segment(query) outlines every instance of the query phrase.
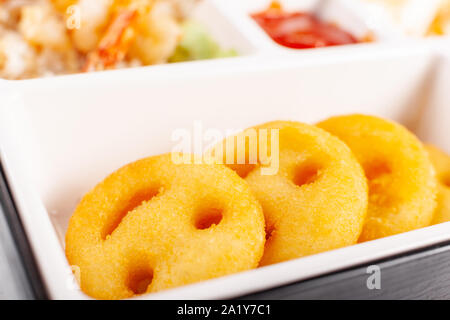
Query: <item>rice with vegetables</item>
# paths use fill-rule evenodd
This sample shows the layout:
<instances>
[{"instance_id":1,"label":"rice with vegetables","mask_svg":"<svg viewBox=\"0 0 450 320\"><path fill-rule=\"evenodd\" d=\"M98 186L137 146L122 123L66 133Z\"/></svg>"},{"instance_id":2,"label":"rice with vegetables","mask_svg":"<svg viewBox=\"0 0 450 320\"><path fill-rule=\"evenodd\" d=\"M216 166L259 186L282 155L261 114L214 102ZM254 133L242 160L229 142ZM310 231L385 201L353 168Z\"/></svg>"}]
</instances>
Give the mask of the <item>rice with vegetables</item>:
<instances>
[{"instance_id":1,"label":"rice with vegetables","mask_svg":"<svg viewBox=\"0 0 450 320\"><path fill-rule=\"evenodd\" d=\"M8 79L24 79L44 76L158 64L173 61L180 61L180 46L183 42L186 30L192 33L193 27L185 28L187 19L198 0L0 0L0 77ZM205 46L204 31L194 30L195 34L188 37L200 38L193 46ZM232 51L217 50L214 54L205 58L213 58L217 56L235 55ZM206 46L219 47L209 37ZM195 59L192 54L186 54L185 60Z\"/></svg>"}]
</instances>

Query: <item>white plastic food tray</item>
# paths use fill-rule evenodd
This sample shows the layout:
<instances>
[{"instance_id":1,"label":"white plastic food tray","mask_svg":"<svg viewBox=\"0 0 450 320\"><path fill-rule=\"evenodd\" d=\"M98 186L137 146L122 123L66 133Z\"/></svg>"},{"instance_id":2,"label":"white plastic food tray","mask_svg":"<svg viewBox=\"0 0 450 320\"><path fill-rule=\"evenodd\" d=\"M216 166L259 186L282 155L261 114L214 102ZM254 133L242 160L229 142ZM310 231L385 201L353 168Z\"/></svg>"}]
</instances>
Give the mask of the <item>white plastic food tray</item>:
<instances>
[{"instance_id":1,"label":"white plastic food tray","mask_svg":"<svg viewBox=\"0 0 450 320\"><path fill-rule=\"evenodd\" d=\"M216 38L226 46L233 46L241 53L240 57L232 58L21 81L0 81L0 141L1 161L19 214L50 298L61 299L88 299L74 283L70 267L64 255L64 237L70 215L83 195L111 172L125 164L140 158L171 151L175 144L171 134L177 129L191 130L200 123L203 129L238 130L260 123L277 119L295 120L310 123L338 114L357 113L373 114L398 121L406 125L422 139L450 152L450 46L447 38L389 40L385 34L375 43L296 51L279 47L249 18L248 14L267 5L267 1L215 1L205 2L196 13L197 18L207 24ZM141 297L136 299L199 299L230 298L287 284L450 240L450 222L398 235L349 247ZM354 21L348 27L364 31L364 21L359 19L352 2L334 0L332 5L336 20ZM297 1L304 3L301 9L328 8L317 1ZM295 1L287 1L289 8L295 7Z\"/></svg>"}]
</instances>

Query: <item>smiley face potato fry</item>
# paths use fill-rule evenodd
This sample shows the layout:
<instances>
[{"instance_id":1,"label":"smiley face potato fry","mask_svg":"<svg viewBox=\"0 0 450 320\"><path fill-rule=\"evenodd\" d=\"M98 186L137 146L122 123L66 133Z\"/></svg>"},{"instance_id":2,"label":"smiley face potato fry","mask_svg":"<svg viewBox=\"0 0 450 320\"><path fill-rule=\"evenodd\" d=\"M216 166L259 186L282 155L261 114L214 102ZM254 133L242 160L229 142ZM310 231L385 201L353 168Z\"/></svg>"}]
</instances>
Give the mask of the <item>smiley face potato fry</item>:
<instances>
[{"instance_id":1,"label":"smiley face potato fry","mask_svg":"<svg viewBox=\"0 0 450 320\"><path fill-rule=\"evenodd\" d=\"M263 253L265 237L263 213L259 204L244 181L234 172L225 166L216 164L174 164L170 154L148 158L129 164L113 173L83 197L71 218L66 236L66 255L70 264L79 267L81 288L86 294L99 299L117 299L128 298L138 294L148 293L222 276L256 267Z\"/></svg>"},{"instance_id":2,"label":"smiley face potato fry","mask_svg":"<svg viewBox=\"0 0 450 320\"><path fill-rule=\"evenodd\" d=\"M431 222L436 204L436 190L437 185L433 168L425 149L420 141L404 127L398 124L372 116L360 115L350 115L333 117L317 125L341 139L348 145L364 168L369 184L369 199L368 214L363 231L359 240L361 242L372 240L428 226Z\"/></svg>"},{"instance_id":3,"label":"smiley face potato fry","mask_svg":"<svg viewBox=\"0 0 450 320\"><path fill-rule=\"evenodd\" d=\"M354 244L360 235L365 217L367 205L367 185L363 170L347 146L337 138L317 127L296 122L276 121L248 129L234 137L229 137L212 151L218 159L223 155L223 162L228 163L226 155L234 152L237 158L238 153L245 154L246 162L229 164L248 184L262 206L265 215L267 239L264 254L260 265L268 265ZM251 163L252 151L258 150L256 163ZM263 155L270 154L271 162L270 167ZM248 144L239 144L238 139L248 139ZM279 166L274 166L273 162L279 159ZM278 167L277 172L271 170ZM279 139L273 139L275 134ZM267 138L260 138L267 134Z\"/></svg>"}]
</instances>

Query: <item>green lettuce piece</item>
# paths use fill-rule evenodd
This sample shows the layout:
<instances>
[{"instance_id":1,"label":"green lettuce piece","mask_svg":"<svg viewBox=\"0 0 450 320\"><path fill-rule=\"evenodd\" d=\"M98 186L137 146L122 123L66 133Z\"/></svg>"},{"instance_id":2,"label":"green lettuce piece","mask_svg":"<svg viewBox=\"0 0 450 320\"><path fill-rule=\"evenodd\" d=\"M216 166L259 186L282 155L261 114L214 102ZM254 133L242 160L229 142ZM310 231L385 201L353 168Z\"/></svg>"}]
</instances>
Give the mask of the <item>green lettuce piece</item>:
<instances>
[{"instance_id":1,"label":"green lettuce piece","mask_svg":"<svg viewBox=\"0 0 450 320\"><path fill-rule=\"evenodd\" d=\"M169 62L178 62L198 60L220 58L237 56L237 52L233 49L226 50L222 49L219 45L210 35L204 26L197 22L190 20L186 20L182 25L183 36L180 42L176 48L174 54L169 58Z\"/></svg>"}]
</instances>

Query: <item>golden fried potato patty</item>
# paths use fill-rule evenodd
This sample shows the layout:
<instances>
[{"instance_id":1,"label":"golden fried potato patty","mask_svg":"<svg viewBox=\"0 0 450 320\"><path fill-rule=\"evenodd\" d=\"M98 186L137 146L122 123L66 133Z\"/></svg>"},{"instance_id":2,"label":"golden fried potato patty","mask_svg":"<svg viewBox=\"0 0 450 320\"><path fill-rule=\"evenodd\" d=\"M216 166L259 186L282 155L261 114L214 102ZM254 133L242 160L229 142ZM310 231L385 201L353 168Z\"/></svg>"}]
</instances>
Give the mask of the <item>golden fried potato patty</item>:
<instances>
[{"instance_id":1,"label":"golden fried potato patty","mask_svg":"<svg viewBox=\"0 0 450 320\"><path fill-rule=\"evenodd\" d=\"M362 168L348 147L338 139L325 131L314 126L296 122L276 121L248 129L234 137L230 137L215 147L214 153L222 156L222 160L247 181L256 197L261 204L265 215L267 239L261 265L267 265L350 245L355 244L361 232L367 209L367 183ZM246 162L229 162L234 151L236 161L240 155L245 154ZM279 168L276 171L269 168ZM248 142L243 144L239 140Z\"/></svg>"},{"instance_id":2,"label":"golden fried potato patty","mask_svg":"<svg viewBox=\"0 0 450 320\"><path fill-rule=\"evenodd\" d=\"M81 287L84 292L93 297L101 299L118 299L131 297L138 294L153 292L246 270L257 266L263 253L265 239L264 218L260 205L252 194L247 184L234 172L225 166L217 164L175 164L169 154L147 158L127 165L108 176L82 199L71 218L66 236L66 254L70 264L79 267Z\"/></svg>"},{"instance_id":3,"label":"golden fried potato patty","mask_svg":"<svg viewBox=\"0 0 450 320\"><path fill-rule=\"evenodd\" d=\"M363 167L369 183L369 201L368 214L363 231L360 238L360 242L376 239L424 227L430 224L436 204L436 182L434 170L423 145L414 135L401 125L372 116L360 115L335 116L317 125L344 141L351 149Z\"/></svg>"}]
</instances>

